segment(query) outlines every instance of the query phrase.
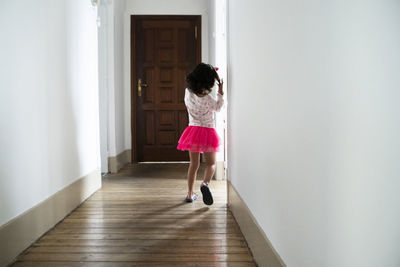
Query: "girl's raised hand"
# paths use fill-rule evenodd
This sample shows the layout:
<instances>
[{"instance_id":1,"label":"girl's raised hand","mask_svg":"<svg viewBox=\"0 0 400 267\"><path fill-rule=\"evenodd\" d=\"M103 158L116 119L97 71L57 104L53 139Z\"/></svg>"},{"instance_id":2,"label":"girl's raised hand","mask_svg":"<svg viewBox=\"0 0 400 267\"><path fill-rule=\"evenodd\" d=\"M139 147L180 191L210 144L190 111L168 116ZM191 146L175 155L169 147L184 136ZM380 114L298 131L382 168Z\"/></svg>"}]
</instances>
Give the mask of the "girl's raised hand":
<instances>
[{"instance_id":1,"label":"girl's raised hand","mask_svg":"<svg viewBox=\"0 0 400 267\"><path fill-rule=\"evenodd\" d=\"M223 87L223 80L222 78L218 84L218 92L221 96L222 95L224 94Z\"/></svg>"}]
</instances>

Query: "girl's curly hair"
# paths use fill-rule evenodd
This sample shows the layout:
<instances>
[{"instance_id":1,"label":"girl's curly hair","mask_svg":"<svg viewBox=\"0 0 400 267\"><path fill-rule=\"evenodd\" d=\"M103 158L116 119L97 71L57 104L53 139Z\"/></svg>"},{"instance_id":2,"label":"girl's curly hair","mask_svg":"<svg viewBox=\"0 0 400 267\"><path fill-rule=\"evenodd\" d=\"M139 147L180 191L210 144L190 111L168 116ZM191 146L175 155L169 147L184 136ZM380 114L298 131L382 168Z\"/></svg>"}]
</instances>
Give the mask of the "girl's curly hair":
<instances>
[{"instance_id":1,"label":"girl's curly hair","mask_svg":"<svg viewBox=\"0 0 400 267\"><path fill-rule=\"evenodd\" d=\"M220 83L220 79L214 67L210 64L200 63L192 72L188 74L186 78L187 86L191 91L197 95L203 95L208 94L211 92L216 80Z\"/></svg>"}]
</instances>

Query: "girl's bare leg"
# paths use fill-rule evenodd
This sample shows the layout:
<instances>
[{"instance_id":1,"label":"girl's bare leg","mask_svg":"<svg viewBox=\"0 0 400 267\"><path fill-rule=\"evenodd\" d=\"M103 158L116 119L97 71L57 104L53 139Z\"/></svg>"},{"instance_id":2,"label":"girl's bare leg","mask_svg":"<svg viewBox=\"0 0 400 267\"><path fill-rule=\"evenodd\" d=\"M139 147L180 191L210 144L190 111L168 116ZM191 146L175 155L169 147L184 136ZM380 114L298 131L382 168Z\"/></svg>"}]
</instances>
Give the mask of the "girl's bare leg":
<instances>
[{"instance_id":1,"label":"girl's bare leg","mask_svg":"<svg viewBox=\"0 0 400 267\"><path fill-rule=\"evenodd\" d=\"M209 185L208 184L212 178L215 172L216 160L216 153L214 152L206 152L204 154L206 165L206 170L205 168L203 183L207 185Z\"/></svg>"},{"instance_id":2,"label":"girl's bare leg","mask_svg":"<svg viewBox=\"0 0 400 267\"><path fill-rule=\"evenodd\" d=\"M198 152L190 152L189 150L190 163L187 176L188 182L188 193L187 197L191 199L193 197L194 193L193 189L194 187L194 183L196 179L197 173L200 163L200 153Z\"/></svg>"}]
</instances>

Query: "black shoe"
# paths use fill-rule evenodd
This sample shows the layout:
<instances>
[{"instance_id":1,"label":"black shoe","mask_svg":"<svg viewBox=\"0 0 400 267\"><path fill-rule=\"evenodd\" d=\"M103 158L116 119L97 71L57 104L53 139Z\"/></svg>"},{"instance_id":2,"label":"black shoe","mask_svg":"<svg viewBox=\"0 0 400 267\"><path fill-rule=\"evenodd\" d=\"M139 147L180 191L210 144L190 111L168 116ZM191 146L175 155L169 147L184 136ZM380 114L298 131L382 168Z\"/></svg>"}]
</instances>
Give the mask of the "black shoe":
<instances>
[{"instance_id":1,"label":"black shoe","mask_svg":"<svg viewBox=\"0 0 400 267\"><path fill-rule=\"evenodd\" d=\"M213 198L209 188L207 185L203 184L200 189L202 193L203 197L203 200L204 204L208 205L212 205L213 203Z\"/></svg>"}]
</instances>

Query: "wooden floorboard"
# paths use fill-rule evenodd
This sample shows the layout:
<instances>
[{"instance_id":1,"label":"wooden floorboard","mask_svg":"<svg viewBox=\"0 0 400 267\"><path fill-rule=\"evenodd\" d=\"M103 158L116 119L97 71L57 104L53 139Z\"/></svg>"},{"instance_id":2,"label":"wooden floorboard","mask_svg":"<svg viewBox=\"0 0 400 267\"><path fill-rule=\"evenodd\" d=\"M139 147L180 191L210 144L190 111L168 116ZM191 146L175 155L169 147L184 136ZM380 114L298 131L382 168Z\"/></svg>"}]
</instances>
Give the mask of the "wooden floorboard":
<instances>
[{"instance_id":1,"label":"wooden floorboard","mask_svg":"<svg viewBox=\"0 0 400 267\"><path fill-rule=\"evenodd\" d=\"M222 181L212 181L210 187L213 193L215 202L211 207L203 204L199 187L201 182L196 180L196 191L201 198L193 203L183 203L187 188L186 176L187 164L136 164L123 169L119 174L106 176L103 180L103 187L18 257L13 266L87 266L106 267L117 266L236 266L241 267L256 266L242 234L226 203L226 183Z\"/></svg>"},{"instance_id":2,"label":"wooden floorboard","mask_svg":"<svg viewBox=\"0 0 400 267\"><path fill-rule=\"evenodd\" d=\"M86 262L65 262L37 261L35 262L17 262L12 266L25 267L137 267L177 267L175 266L184 267L256 267L255 263L251 262L172 262L174 261L166 262L155 262L151 261L145 262Z\"/></svg>"}]
</instances>

